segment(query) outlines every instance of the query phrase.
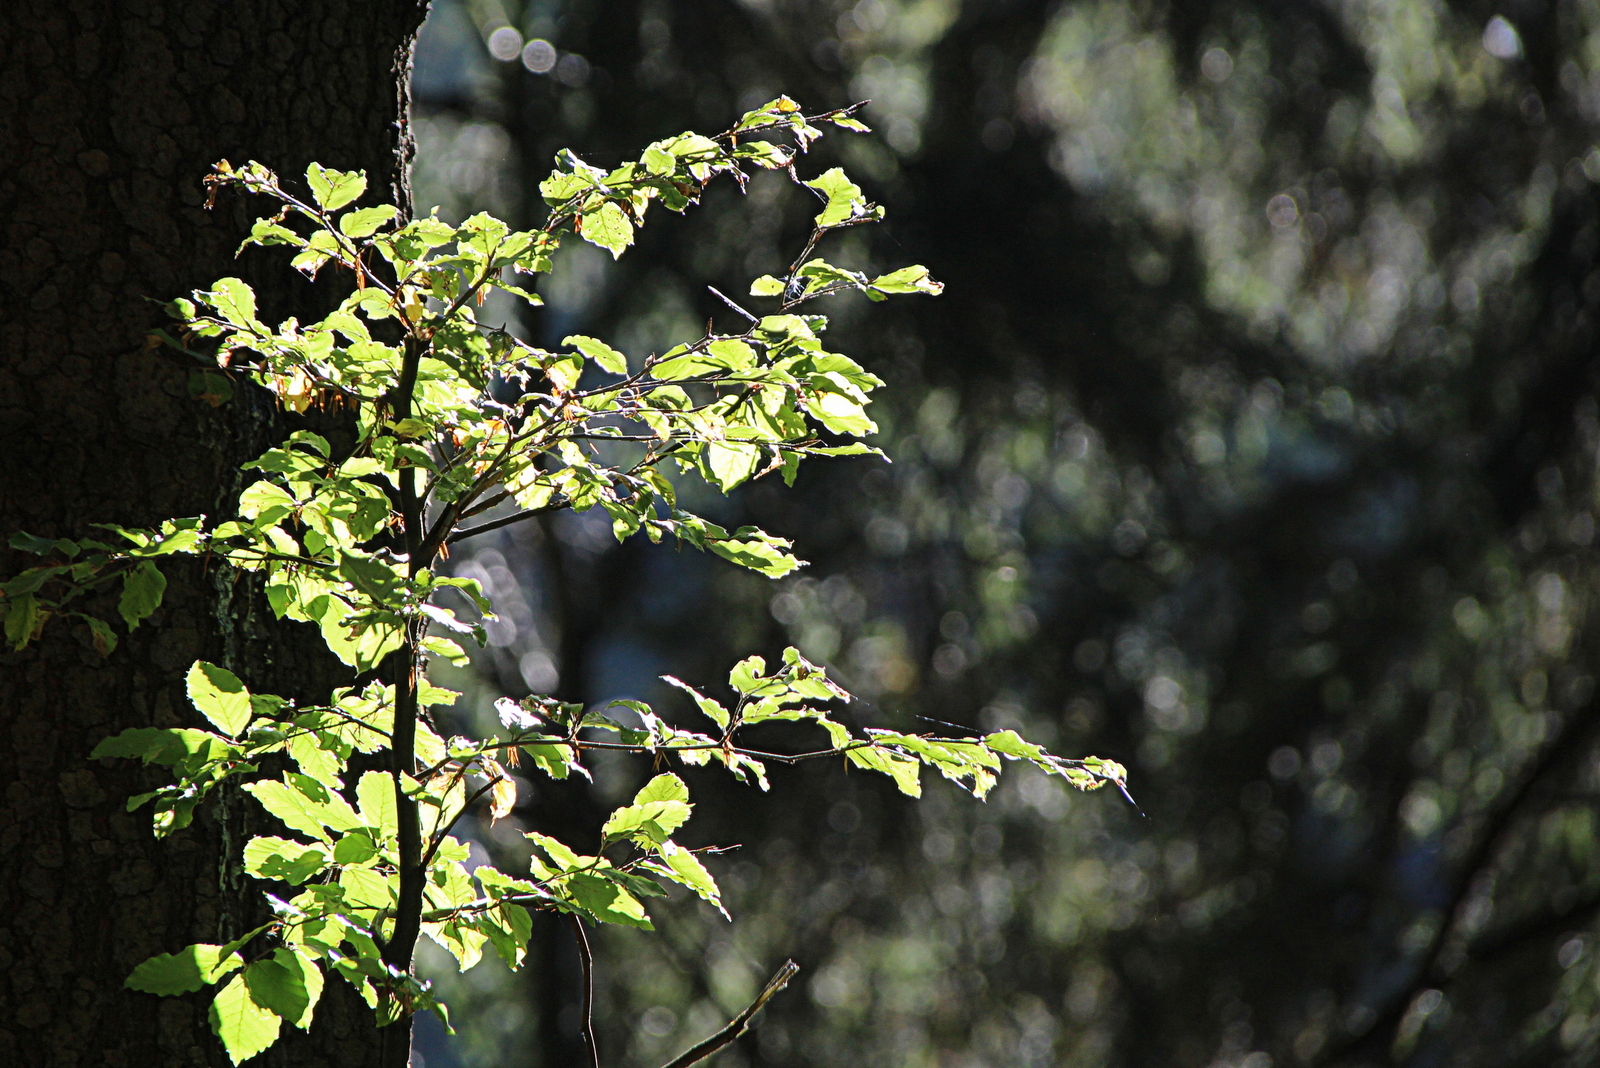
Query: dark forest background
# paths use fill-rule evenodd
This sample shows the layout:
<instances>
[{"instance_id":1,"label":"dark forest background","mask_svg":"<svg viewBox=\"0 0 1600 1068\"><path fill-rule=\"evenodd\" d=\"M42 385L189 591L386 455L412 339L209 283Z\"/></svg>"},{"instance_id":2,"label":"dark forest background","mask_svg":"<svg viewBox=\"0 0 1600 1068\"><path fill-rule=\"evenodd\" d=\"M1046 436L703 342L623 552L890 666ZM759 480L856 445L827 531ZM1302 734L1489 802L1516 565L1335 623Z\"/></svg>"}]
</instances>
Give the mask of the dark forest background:
<instances>
[{"instance_id":1,"label":"dark forest background","mask_svg":"<svg viewBox=\"0 0 1600 1068\"><path fill-rule=\"evenodd\" d=\"M885 226L841 239L830 260L870 270L921 261L948 285L940 300L838 301L829 338L889 382L876 409L889 464L864 458L808 465L793 491L764 481L704 510L794 538L810 568L776 584L699 556L612 538L604 515L504 530L455 559L507 608L462 686L461 715L491 717L494 696L541 691L584 700L639 696L687 719L656 675L716 685L736 658L796 643L864 697L859 720L917 729L920 715L984 730L1012 726L1066 754L1122 759L1146 819L1111 793L1068 794L1059 782L1017 771L981 805L934 781L920 805L832 764L777 771L770 796L691 769L691 844L749 843L715 863L734 922L688 900L655 903L659 934L607 930L599 939L598 1027L608 1066L656 1065L721 1025L787 955L806 970L722 1065L911 1068L998 1066L1580 1065L1600 1059L1597 634L1596 480L1600 5L1596 0L1012 1L1001 0L436 0L415 61L417 204L457 219L479 208L534 223L538 182L561 146L605 166L683 128L717 128L782 91L819 110L867 97L874 136L830 135L805 168L843 164L890 213ZM589 246L566 248L542 314L511 326L544 345L580 329L638 355L699 334L717 299L793 258L813 207L770 174L681 218L656 218L620 263ZM452 977L439 953L428 964L456 1008L459 1036L420 1023L418 1063L428 1067L579 1064L577 961L565 927L547 923L532 968ZM526 783L514 818L475 832L479 852L512 864L531 826L581 843L651 769L617 762L583 783Z\"/></svg>"}]
</instances>

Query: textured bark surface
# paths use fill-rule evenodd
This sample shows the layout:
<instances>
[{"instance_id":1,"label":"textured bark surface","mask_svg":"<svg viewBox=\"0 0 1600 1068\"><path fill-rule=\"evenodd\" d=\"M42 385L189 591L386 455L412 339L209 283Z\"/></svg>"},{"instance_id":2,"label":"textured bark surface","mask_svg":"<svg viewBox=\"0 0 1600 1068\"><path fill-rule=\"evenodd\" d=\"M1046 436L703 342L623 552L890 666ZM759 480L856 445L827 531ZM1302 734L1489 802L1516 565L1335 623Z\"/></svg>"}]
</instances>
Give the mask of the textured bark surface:
<instances>
[{"instance_id":1,"label":"textured bark surface","mask_svg":"<svg viewBox=\"0 0 1600 1068\"><path fill-rule=\"evenodd\" d=\"M255 206L233 198L206 212L201 181L213 161L257 159L291 175L311 161L369 171L371 202L406 203L405 71L425 0L233 0L209 3L130 0L25 0L7 5L0 33L0 539L21 528L45 536L88 535L94 522L150 524L164 517L223 512L240 483L239 465L279 438L282 417L253 389L215 410L189 396L189 366L143 342L163 315L146 298L166 299L234 272L258 285L267 315L313 314L329 297L289 277L282 257L233 259ZM0 655L0 1065L226 1065L206 1022L204 995L167 1000L123 989L123 978L143 958L199 941L226 941L260 911L259 892L238 878L237 853L252 817L235 794L218 798L192 828L163 841L153 838L147 812L124 813L123 800L159 778L124 761L87 761L98 740L125 727L189 723L183 673L197 655L230 665L256 689L321 697L340 676L312 629L275 621L251 586L184 560L162 564L170 582L164 606L106 660L94 654L84 626L54 625L24 653ZM376 1065L380 1046L370 1015L342 983L332 983L309 1036L293 1030L258 1064ZM3 553L0 574L10 574L34 559ZM115 619L111 601L94 607Z\"/></svg>"}]
</instances>

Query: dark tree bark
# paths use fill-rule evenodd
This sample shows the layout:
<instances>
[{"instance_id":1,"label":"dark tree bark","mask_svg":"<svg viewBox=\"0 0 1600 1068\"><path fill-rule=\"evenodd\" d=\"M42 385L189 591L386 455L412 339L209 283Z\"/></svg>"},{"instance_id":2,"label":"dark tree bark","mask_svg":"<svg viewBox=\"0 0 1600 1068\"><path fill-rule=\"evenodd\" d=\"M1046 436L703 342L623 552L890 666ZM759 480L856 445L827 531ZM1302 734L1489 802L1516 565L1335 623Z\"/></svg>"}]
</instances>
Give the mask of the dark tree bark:
<instances>
[{"instance_id":1,"label":"dark tree bark","mask_svg":"<svg viewBox=\"0 0 1600 1068\"><path fill-rule=\"evenodd\" d=\"M426 0L256 0L206 3L153 0L21 0L0 19L0 484L0 538L20 529L46 536L89 536L96 521L135 525L230 508L243 463L279 438L284 418L252 387L216 410L189 395L189 367L144 340L163 315L155 303L235 273L258 285L267 314L307 316L330 297L286 276L281 259L233 259L254 207L235 199L205 211L201 181L213 161L257 159L290 176L312 161L369 172L369 200L407 207L406 71ZM148 955L240 935L262 906L237 869L239 848L252 819L236 795L219 797L191 828L158 842L145 812L124 813L124 800L153 780L130 762L86 759L99 739L128 727L188 723L183 674L196 656L227 664L259 690L320 697L341 678L312 629L275 621L250 583L198 562L163 563L170 584L163 607L104 660L93 652L86 628L53 621L25 652L0 654L0 1060L5 1065L226 1065L205 1018L209 994L166 1000L124 989L123 977ZM384 1044L370 1014L343 982L332 982L309 1035L290 1029L260 1064L376 1066ZM11 574L34 559L10 552L0 559L0 574Z\"/></svg>"}]
</instances>

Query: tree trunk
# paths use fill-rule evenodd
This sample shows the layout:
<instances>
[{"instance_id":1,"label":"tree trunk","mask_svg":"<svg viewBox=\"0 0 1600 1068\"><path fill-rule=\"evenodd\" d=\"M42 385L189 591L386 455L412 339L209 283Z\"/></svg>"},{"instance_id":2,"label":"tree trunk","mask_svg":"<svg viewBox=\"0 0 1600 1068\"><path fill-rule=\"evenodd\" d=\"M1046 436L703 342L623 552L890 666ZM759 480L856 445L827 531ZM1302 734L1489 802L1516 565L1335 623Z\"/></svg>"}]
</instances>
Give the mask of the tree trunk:
<instances>
[{"instance_id":1,"label":"tree trunk","mask_svg":"<svg viewBox=\"0 0 1600 1068\"><path fill-rule=\"evenodd\" d=\"M20 0L0 20L0 489L0 539L19 529L46 536L92 536L95 521L143 526L171 516L226 513L240 484L240 464L281 438L286 421L261 391L237 383L235 400L215 409L189 395L189 365L144 341L164 317L155 303L237 273L257 284L267 316L314 315L330 298L290 276L282 257L233 258L256 207L233 197L207 212L201 181L213 161L257 159L292 177L312 161L369 172L369 201L409 207L406 69L426 0L242 0L186 3L157 0ZM194 826L159 842L144 811L125 813L124 800L157 778L127 761L87 761L98 740L130 726L194 725L183 675L196 656L227 664L256 689L320 699L342 677L312 627L274 620L255 587L218 568L183 560L161 564L170 582L163 607L104 660L93 651L85 626L53 621L25 652L0 654L0 1063L8 1065L216 1065L228 1063L205 1020L210 992L172 1000L125 990L122 980L141 959L191 943L228 941L261 911L260 894L238 871L241 840L256 820L235 792L208 803ZM332 981L309 1034L290 1029L260 1064L377 1066L383 1042L370 1014L344 983ZM0 576L30 565L35 558L3 552Z\"/></svg>"}]
</instances>

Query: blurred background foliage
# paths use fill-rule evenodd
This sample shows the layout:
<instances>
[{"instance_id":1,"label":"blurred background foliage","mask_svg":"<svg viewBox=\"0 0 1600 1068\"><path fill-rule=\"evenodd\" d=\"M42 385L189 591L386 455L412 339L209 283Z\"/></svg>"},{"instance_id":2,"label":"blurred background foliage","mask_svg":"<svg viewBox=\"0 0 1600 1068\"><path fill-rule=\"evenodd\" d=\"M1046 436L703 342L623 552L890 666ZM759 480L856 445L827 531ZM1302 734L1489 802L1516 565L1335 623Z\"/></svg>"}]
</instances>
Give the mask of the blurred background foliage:
<instances>
[{"instance_id":1,"label":"blurred background foliage","mask_svg":"<svg viewBox=\"0 0 1600 1068\"><path fill-rule=\"evenodd\" d=\"M601 932L597 1023L607 1066L656 1065L724 1023L787 955L806 969L723 1066L1192 1066L1593 1064L1600 1053L1595 657L1596 337L1600 91L1600 0L1184 0L860 0L435 0L415 59L416 202L454 220L482 208L527 225L543 211L535 187L561 146L604 166L683 128L717 128L782 91L819 110L867 97L874 136L830 135L804 166L844 165L890 213L885 227L850 232L828 259L867 270L924 262L949 286L939 301L837 301L830 337L890 383L875 410L891 465L864 458L807 465L793 491L763 481L703 510L794 538L810 568L777 584L642 541L617 546L602 515L567 516L482 537L453 562L492 591L502 612L472 670L444 679L467 691L456 715L487 718L501 693L647 699L688 720L657 674L716 685L736 657L796 643L864 697L859 720L917 729L920 715L1127 761L1146 820L1110 794L1068 795L1057 782L1017 771L982 805L931 781L920 805L834 765L778 770L770 796L691 768L691 844L749 843L715 862L734 922L686 899L654 903L660 933ZM736 292L793 257L811 209L779 176L762 175L743 197L725 185L686 218L656 218L620 263L585 245L566 248L538 316L509 326L547 346L580 329L638 355L692 337L726 311L705 286ZM456 1007L457 1037L420 1024L418 1063L429 1067L579 1064L577 962L567 929L547 921L531 968L452 977L438 953L427 964ZM525 781L514 818L473 830L475 851L512 864L532 826L581 845L651 769L626 762L600 764L593 785Z\"/></svg>"}]
</instances>

